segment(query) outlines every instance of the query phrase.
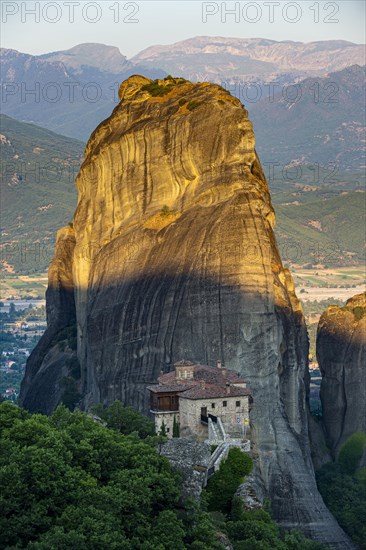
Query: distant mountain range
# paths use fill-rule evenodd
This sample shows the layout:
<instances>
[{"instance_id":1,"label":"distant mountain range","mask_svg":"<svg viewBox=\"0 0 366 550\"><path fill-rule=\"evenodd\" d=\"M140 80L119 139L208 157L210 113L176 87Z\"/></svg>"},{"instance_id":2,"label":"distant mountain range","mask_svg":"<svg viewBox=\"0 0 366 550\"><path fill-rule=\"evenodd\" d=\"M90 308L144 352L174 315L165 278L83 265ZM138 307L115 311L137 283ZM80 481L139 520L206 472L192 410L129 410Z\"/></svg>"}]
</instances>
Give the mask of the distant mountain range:
<instances>
[{"instance_id":1,"label":"distant mountain range","mask_svg":"<svg viewBox=\"0 0 366 550\"><path fill-rule=\"evenodd\" d=\"M363 142L365 79L365 46L339 40L315 42L305 44L300 42L212 37L197 37L166 46L151 46L129 60L117 48L100 44L81 44L68 50L33 56L12 50L1 49L2 112L19 120L34 123L64 135L86 141L95 127L111 113L118 100L118 86L124 80L133 73L143 74L151 78L162 78L169 73L193 80L210 80L222 85L243 101L253 123L262 164L277 163L282 167L289 164L316 164L340 171L362 171L365 164Z\"/></svg>"},{"instance_id":2,"label":"distant mountain range","mask_svg":"<svg viewBox=\"0 0 366 550\"><path fill-rule=\"evenodd\" d=\"M86 141L94 128L111 113L118 101L118 89L121 82L136 72L141 72L152 78L159 78L167 75L163 70L152 70L129 63L117 48L98 44L82 44L66 51L54 52L39 56L33 56L12 50L1 49L1 58L2 113L21 120L34 123L67 136Z\"/></svg>"},{"instance_id":3,"label":"distant mountain range","mask_svg":"<svg viewBox=\"0 0 366 550\"><path fill-rule=\"evenodd\" d=\"M84 146L82 142L60 135L32 124L23 123L4 115L0 115L0 121L1 227L0 266L7 271L26 274L45 271L53 255L56 231L71 221L77 202L77 194L74 181L83 159ZM272 180L268 178L277 217L276 233L283 260L289 264L315 264L322 261L330 265L354 264L362 261L363 255L365 212L365 194L362 190L362 183L357 175L338 174L338 180L333 182L326 171L319 171L319 183L314 185L314 169L305 166L302 177L293 182L284 181L280 178Z\"/></svg>"},{"instance_id":4,"label":"distant mountain range","mask_svg":"<svg viewBox=\"0 0 366 550\"><path fill-rule=\"evenodd\" d=\"M328 169L329 174L333 173L333 180L337 181L340 171L358 171L361 175L365 173L366 164L365 151L365 67L355 65L330 74L323 78L313 77L300 81L296 85L274 88L274 94L271 99L268 94L259 101L245 104L253 123L257 142L257 150L264 165L277 164L277 174L285 165L296 165L300 167L306 165L322 166ZM293 170L287 181L290 181L296 171ZM322 183L330 183L331 177Z\"/></svg>"},{"instance_id":5,"label":"distant mountain range","mask_svg":"<svg viewBox=\"0 0 366 550\"><path fill-rule=\"evenodd\" d=\"M219 83L228 79L245 82L252 78L264 77L274 81L278 75L289 75L289 79L302 78L309 75L322 76L328 72L338 70L353 64L365 64L365 53L364 46L340 40L323 41L307 43L288 41L277 41L260 38L250 38L246 39L200 36L164 46L152 46L139 53L131 59L132 63L152 68L159 67L164 70L184 77L191 80L209 80Z\"/></svg>"}]
</instances>

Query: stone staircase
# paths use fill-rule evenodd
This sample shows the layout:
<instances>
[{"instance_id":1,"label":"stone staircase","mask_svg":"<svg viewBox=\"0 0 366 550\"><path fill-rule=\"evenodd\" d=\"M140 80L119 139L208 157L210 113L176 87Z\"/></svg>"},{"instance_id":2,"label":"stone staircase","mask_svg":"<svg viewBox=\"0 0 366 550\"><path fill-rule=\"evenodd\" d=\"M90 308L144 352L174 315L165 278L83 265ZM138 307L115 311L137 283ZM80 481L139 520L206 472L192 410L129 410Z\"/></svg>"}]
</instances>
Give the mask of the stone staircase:
<instances>
[{"instance_id":1,"label":"stone staircase","mask_svg":"<svg viewBox=\"0 0 366 550\"><path fill-rule=\"evenodd\" d=\"M217 447L211 455L206 474L205 484L206 486L208 480L219 468L222 461L227 458L230 447L240 447L243 452L250 452L250 441L241 438L231 437L227 435L220 417L216 417L216 423L210 417L208 420L208 425L209 437L207 443L217 445Z\"/></svg>"}]
</instances>

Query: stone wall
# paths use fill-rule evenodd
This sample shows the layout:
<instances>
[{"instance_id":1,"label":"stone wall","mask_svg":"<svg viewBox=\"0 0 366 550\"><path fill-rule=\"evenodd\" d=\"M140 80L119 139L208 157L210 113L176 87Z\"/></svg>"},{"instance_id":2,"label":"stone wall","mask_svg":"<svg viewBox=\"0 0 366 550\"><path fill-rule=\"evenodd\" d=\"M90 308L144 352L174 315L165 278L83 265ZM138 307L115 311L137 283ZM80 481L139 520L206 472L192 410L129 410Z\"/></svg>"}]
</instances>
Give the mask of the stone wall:
<instances>
[{"instance_id":1,"label":"stone wall","mask_svg":"<svg viewBox=\"0 0 366 550\"><path fill-rule=\"evenodd\" d=\"M176 418L176 421L179 422L179 412L160 412L158 413L154 413L155 426L155 430L158 435L162 428L162 424L165 423L166 434L168 438L173 438L173 432L174 418Z\"/></svg>"},{"instance_id":2,"label":"stone wall","mask_svg":"<svg viewBox=\"0 0 366 550\"><path fill-rule=\"evenodd\" d=\"M185 399L184 396L180 396L179 403L180 414L181 434L187 436L196 434L199 440L204 440L208 438L208 431L207 427L201 423L201 408L207 407L207 414L211 414L220 417L227 432L236 431L237 426L244 426L244 419L249 417L249 407L248 396L234 396L226 395L225 397L196 400ZM224 402L228 403L226 407L222 406ZM236 402L240 402L240 406L236 407ZM241 423L237 424L238 416ZM213 403L216 406L212 407Z\"/></svg>"}]
</instances>

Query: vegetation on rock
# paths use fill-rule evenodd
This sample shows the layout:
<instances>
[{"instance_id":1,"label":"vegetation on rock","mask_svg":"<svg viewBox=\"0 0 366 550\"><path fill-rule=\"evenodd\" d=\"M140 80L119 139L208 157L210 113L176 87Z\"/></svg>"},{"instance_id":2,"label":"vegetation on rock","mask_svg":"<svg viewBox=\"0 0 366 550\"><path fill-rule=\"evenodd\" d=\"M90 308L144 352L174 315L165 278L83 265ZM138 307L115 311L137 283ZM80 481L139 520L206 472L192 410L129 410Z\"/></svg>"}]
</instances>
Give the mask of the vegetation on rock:
<instances>
[{"instance_id":1,"label":"vegetation on rock","mask_svg":"<svg viewBox=\"0 0 366 550\"><path fill-rule=\"evenodd\" d=\"M366 446L366 434L360 432L356 432L349 437L342 446L339 454L338 461L343 471L351 475L355 473L358 467L362 457L364 450Z\"/></svg>"},{"instance_id":2,"label":"vegetation on rock","mask_svg":"<svg viewBox=\"0 0 366 550\"><path fill-rule=\"evenodd\" d=\"M366 468L358 469L364 449L366 445L366 435L363 433L355 433L348 438L341 448L339 455L338 461L324 465L317 474L318 487L323 497L326 504L335 516L337 520L342 527L362 550L366 550Z\"/></svg>"},{"instance_id":3,"label":"vegetation on rock","mask_svg":"<svg viewBox=\"0 0 366 550\"><path fill-rule=\"evenodd\" d=\"M249 474L252 469L252 461L248 455L243 453L239 448L230 448L227 459L222 462L219 469L209 480L207 486L208 508L211 510L221 511L226 513L230 511L233 497L240 484L243 480L245 475Z\"/></svg>"},{"instance_id":4,"label":"vegetation on rock","mask_svg":"<svg viewBox=\"0 0 366 550\"><path fill-rule=\"evenodd\" d=\"M315 542L305 538L302 534L296 531L281 534L279 527L273 520L268 512L263 509L248 510L244 510L240 497L235 497L233 501L231 513L226 525L226 530L235 550L321 550L324 546Z\"/></svg>"},{"instance_id":5,"label":"vegetation on rock","mask_svg":"<svg viewBox=\"0 0 366 550\"><path fill-rule=\"evenodd\" d=\"M202 104L202 102L198 101L190 101L187 106L187 109L190 111L194 110Z\"/></svg>"},{"instance_id":6,"label":"vegetation on rock","mask_svg":"<svg viewBox=\"0 0 366 550\"><path fill-rule=\"evenodd\" d=\"M159 84L159 82L156 78L151 84L147 84L141 87L142 92L143 91L147 91L153 97L161 97L168 94L172 89L174 87L174 83L172 83L165 85Z\"/></svg>"}]
</instances>

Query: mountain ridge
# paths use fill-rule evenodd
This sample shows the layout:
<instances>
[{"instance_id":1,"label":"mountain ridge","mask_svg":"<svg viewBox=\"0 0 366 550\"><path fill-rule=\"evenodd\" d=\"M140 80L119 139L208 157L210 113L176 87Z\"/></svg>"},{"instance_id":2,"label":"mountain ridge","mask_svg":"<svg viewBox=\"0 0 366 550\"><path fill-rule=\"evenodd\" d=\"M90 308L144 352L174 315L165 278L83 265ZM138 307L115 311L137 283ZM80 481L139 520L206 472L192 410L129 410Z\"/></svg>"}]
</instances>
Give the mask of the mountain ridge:
<instances>
[{"instance_id":1,"label":"mountain ridge","mask_svg":"<svg viewBox=\"0 0 366 550\"><path fill-rule=\"evenodd\" d=\"M75 46L69 50L33 56L3 49L2 61L3 112L9 116L37 124L71 137L86 140L93 128L108 115L118 100L118 88L121 81L133 74L143 74L152 78L161 78L172 72L192 80L216 82L235 94L248 108L255 127L263 163L275 161L284 166L292 163L315 164L325 167L336 163L338 171L364 169L364 156L362 137L365 79L363 65L354 65L356 61L365 63L364 53L360 54L358 45L336 41L311 42L311 59L317 74L310 74L299 67L280 69L266 53L268 46L261 45L264 39L246 39L248 47L239 49L242 53L251 52L245 59L237 54L199 54L202 48L195 38L176 43L194 45L194 51L187 60L168 46L162 46L165 55L140 60L143 66L134 64L137 57L128 60L116 47L88 43ZM307 63L309 56L303 43L289 43L270 41L286 59L288 49L296 46ZM216 40L220 51L222 39L202 37L204 45ZM343 68L338 54L341 49L347 66ZM323 59L312 50L318 47L323 48ZM226 42L235 44L235 39L225 38ZM35 94L27 94L27 90L36 90ZM276 123L268 125L268 117ZM152 47L143 51L150 53Z\"/></svg>"}]
</instances>

